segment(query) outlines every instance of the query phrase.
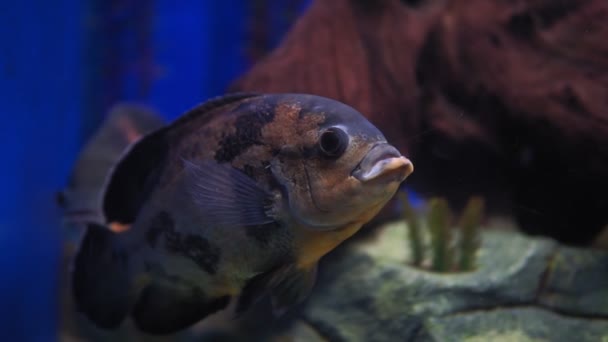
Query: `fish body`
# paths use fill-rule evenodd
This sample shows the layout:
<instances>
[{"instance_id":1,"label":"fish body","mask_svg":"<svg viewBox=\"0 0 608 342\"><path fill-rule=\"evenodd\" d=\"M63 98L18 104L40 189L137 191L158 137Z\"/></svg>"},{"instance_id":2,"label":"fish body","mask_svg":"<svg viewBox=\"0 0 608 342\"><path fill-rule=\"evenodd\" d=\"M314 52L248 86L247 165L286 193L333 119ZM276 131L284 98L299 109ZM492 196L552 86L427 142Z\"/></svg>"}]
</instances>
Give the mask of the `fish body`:
<instances>
[{"instance_id":1,"label":"fish body","mask_svg":"<svg viewBox=\"0 0 608 342\"><path fill-rule=\"evenodd\" d=\"M362 225L372 219L394 194L400 183L414 170L411 162L385 141L384 136L356 110L334 100L306 94L234 94L212 100L195 108L173 123L144 137L134 144L111 172L103 197L104 225L90 223L75 261L73 276L73 287L78 308L100 327L115 328L130 314L141 331L156 334L171 333L187 327L216 311L226 307L231 299L237 298L236 312L243 312L264 295L270 295L275 312L280 313L305 299L312 288L319 259L357 231Z\"/></svg>"}]
</instances>

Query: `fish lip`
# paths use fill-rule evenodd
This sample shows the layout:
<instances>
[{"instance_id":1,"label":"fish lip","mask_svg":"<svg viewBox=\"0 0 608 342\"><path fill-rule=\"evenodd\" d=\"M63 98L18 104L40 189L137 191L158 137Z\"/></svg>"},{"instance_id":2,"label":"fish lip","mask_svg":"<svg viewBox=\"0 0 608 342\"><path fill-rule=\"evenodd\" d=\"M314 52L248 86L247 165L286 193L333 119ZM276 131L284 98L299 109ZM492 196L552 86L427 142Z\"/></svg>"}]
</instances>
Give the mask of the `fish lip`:
<instances>
[{"instance_id":1,"label":"fish lip","mask_svg":"<svg viewBox=\"0 0 608 342\"><path fill-rule=\"evenodd\" d=\"M378 178L384 178L383 175L393 174L399 182L405 180L414 170L413 165L410 160L405 157L393 146L385 142L373 146L353 171L350 175L362 182L368 182Z\"/></svg>"}]
</instances>

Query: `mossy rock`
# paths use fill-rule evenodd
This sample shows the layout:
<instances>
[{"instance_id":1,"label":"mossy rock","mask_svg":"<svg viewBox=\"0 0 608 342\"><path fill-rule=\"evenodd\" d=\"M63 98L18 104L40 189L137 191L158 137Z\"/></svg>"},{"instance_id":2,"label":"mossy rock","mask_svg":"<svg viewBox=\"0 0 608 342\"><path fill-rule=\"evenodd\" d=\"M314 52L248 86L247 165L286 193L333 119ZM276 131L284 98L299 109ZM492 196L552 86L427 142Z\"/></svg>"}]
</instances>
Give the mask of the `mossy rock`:
<instances>
[{"instance_id":1,"label":"mossy rock","mask_svg":"<svg viewBox=\"0 0 608 342\"><path fill-rule=\"evenodd\" d=\"M425 341L500 342L529 342L552 341L604 341L608 340L607 322L573 317L568 317L536 307L526 308L505 308L496 310L459 313L443 317L426 319L422 333L417 336L416 340Z\"/></svg>"},{"instance_id":2,"label":"mossy rock","mask_svg":"<svg viewBox=\"0 0 608 342\"><path fill-rule=\"evenodd\" d=\"M318 285L303 311L300 326L306 325L317 333L319 341L487 341L598 341L608 337L608 253L562 246L549 239L527 237L516 232L487 230L483 232L476 270L465 273L436 273L409 266L410 253L407 241L407 226L401 222L385 226L372 240L348 245L345 250L321 265ZM294 340L299 340L296 331Z\"/></svg>"}]
</instances>

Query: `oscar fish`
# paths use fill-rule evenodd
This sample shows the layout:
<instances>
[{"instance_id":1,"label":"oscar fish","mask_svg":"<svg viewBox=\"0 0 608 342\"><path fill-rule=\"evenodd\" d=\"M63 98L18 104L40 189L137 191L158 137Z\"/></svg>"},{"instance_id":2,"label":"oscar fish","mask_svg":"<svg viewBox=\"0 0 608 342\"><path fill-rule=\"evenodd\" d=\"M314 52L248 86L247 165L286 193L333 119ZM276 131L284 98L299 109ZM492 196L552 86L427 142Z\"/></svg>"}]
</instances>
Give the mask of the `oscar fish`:
<instances>
[{"instance_id":1,"label":"oscar fish","mask_svg":"<svg viewBox=\"0 0 608 342\"><path fill-rule=\"evenodd\" d=\"M89 223L74 262L72 285L77 308L99 327L113 330L130 316L139 329L150 334L169 334L188 327L235 301L236 313L242 313L263 297L269 297L276 315L305 300L314 285L318 261L374 217L396 192L401 182L414 171L412 163L388 143L380 131L353 108L331 99L305 94L230 94L195 107L172 123L141 138L127 150L108 176L102 199L103 224Z\"/></svg>"}]
</instances>

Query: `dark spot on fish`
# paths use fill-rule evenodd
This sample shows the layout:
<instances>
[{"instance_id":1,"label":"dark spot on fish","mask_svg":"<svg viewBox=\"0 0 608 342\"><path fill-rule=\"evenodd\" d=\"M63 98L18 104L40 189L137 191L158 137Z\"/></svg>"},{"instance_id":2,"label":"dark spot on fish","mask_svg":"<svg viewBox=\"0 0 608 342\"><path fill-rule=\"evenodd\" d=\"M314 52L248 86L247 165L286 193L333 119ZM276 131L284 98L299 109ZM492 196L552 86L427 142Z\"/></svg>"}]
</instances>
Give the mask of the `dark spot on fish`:
<instances>
[{"instance_id":1,"label":"dark spot on fish","mask_svg":"<svg viewBox=\"0 0 608 342\"><path fill-rule=\"evenodd\" d=\"M161 211L156 217L154 217L146 234L146 239L151 247L154 248L156 244L157 240L161 233L166 231L170 231L174 229L175 225L174 221L169 213L165 211Z\"/></svg>"},{"instance_id":2,"label":"dark spot on fish","mask_svg":"<svg viewBox=\"0 0 608 342\"><path fill-rule=\"evenodd\" d=\"M145 137L136 144L114 169L103 200L103 211L106 218L109 222L132 223L143 204L150 194L160 178L161 171L164 166L163 162L167 156L169 146L165 140L165 130L161 129Z\"/></svg>"},{"instance_id":3,"label":"dark spot on fish","mask_svg":"<svg viewBox=\"0 0 608 342\"><path fill-rule=\"evenodd\" d=\"M165 248L171 253L178 253L181 249L181 235L174 230L175 229L172 229L164 231L165 244Z\"/></svg>"},{"instance_id":4,"label":"dark spot on fish","mask_svg":"<svg viewBox=\"0 0 608 342\"><path fill-rule=\"evenodd\" d=\"M246 226L246 235L252 238L259 243L261 247L269 247L273 238L277 236L279 232L282 228L280 224L276 222L266 224L262 225Z\"/></svg>"},{"instance_id":5,"label":"dark spot on fish","mask_svg":"<svg viewBox=\"0 0 608 342\"><path fill-rule=\"evenodd\" d=\"M255 179L255 168L252 166L248 164L247 164L243 166L243 172L248 176L253 179Z\"/></svg>"},{"instance_id":6,"label":"dark spot on fish","mask_svg":"<svg viewBox=\"0 0 608 342\"><path fill-rule=\"evenodd\" d=\"M175 288L156 284L145 288L134 306L132 315L135 323L139 329L150 334L165 334L174 333L187 327L203 319L207 316L226 307L230 300L229 296L210 298L198 287L191 287L189 291L180 291Z\"/></svg>"},{"instance_id":7,"label":"dark spot on fish","mask_svg":"<svg viewBox=\"0 0 608 342\"><path fill-rule=\"evenodd\" d=\"M217 272L220 255L220 249L212 244L206 239L200 236L188 234L188 235L183 236L172 227L171 228L164 230L165 247L169 253L179 254L192 260L201 268L210 274L214 274Z\"/></svg>"},{"instance_id":8,"label":"dark spot on fish","mask_svg":"<svg viewBox=\"0 0 608 342\"><path fill-rule=\"evenodd\" d=\"M305 146L303 147L301 152L302 158L306 159L310 159L319 156L319 154L318 145L314 144L316 145L309 146Z\"/></svg>"},{"instance_id":9,"label":"dark spot on fish","mask_svg":"<svg viewBox=\"0 0 608 342\"><path fill-rule=\"evenodd\" d=\"M281 149L279 148L272 148L271 151L271 156L274 157L278 156L281 153Z\"/></svg>"},{"instance_id":10,"label":"dark spot on fish","mask_svg":"<svg viewBox=\"0 0 608 342\"><path fill-rule=\"evenodd\" d=\"M213 274L217 272L220 254L219 248L210 244L208 240L196 235L187 235L183 242L183 253L189 257L208 273Z\"/></svg>"},{"instance_id":11,"label":"dark spot on fish","mask_svg":"<svg viewBox=\"0 0 608 342\"><path fill-rule=\"evenodd\" d=\"M274 105L268 104L260 108L247 108L252 113L241 115L236 119L235 125L236 133L225 136L220 140L219 145L220 146L215 155L215 160L219 162L230 162L236 157L253 145L261 145L261 132L263 127L274 120L275 115L274 110Z\"/></svg>"},{"instance_id":12,"label":"dark spot on fish","mask_svg":"<svg viewBox=\"0 0 608 342\"><path fill-rule=\"evenodd\" d=\"M178 276L167 273L165 269L159 264L155 262L144 262L144 270L150 274L152 274L169 282L174 283L178 283L183 282L182 278Z\"/></svg>"}]
</instances>

